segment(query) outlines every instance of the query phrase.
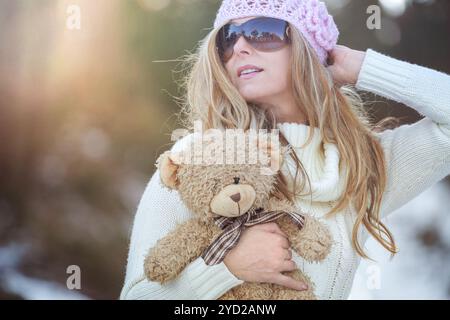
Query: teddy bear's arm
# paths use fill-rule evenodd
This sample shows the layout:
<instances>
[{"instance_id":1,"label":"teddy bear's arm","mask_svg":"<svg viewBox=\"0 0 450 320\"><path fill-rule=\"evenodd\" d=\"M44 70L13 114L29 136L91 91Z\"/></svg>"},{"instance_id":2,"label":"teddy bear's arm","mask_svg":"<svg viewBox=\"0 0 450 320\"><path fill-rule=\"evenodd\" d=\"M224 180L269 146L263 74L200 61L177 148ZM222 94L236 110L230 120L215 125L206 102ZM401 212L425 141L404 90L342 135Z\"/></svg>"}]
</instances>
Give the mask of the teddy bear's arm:
<instances>
[{"instance_id":1,"label":"teddy bear's arm","mask_svg":"<svg viewBox=\"0 0 450 320\"><path fill-rule=\"evenodd\" d=\"M144 270L146 275L149 280L159 282L163 284L177 277L187 265L200 256L210 243L217 233L217 228L214 224L210 224L203 222L198 219L191 219L179 225L164 237L157 241L156 245L150 249L144 261Z\"/></svg>"},{"instance_id":2,"label":"teddy bear's arm","mask_svg":"<svg viewBox=\"0 0 450 320\"><path fill-rule=\"evenodd\" d=\"M305 220L304 227L300 230L298 228L288 216L284 216L277 220L277 223L282 231L287 234L292 248L301 256L306 260L310 262L323 260L328 254L331 248L333 242L331 234L327 226L310 215L304 214ZM270 199L270 209L273 210L279 209L288 211L290 210L295 212L296 208L286 201L274 199Z\"/></svg>"},{"instance_id":3,"label":"teddy bear's arm","mask_svg":"<svg viewBox=\"0 0 450 320\"><path fill-rule=\"evenodd\" d=\"M301 256L306 260L310 262L317 261L315 262L322 261L329 254L332 244L332 237L328 228L318 220L308 215L305 215L305 222L303 227L300 231L295 224L286 216L281 218L280 227L288 236L292 248Z\"/></svg>"}]
</instances>

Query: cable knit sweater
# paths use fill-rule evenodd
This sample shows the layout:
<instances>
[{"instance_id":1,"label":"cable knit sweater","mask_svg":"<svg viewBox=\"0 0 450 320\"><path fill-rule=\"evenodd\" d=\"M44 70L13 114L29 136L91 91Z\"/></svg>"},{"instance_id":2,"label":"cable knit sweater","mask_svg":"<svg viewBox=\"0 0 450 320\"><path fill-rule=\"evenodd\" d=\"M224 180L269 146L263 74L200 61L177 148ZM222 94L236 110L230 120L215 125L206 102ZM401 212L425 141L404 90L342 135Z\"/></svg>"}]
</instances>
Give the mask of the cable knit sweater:
<instances>
[{"instance_id":1,"label":"cable knit sweater","mask_svg":"<svg viewBox=\"0 0 450 320\"><path fill-rule=\"evenodd\" d=\"M368 49L356 85L357 89L371 92L402 103L413 108L425 117L414 124L407 124L377 134L384 149L387 161L388 181L381 208L381 215L384 222L388 215L415 197L450 173L450 75L396 59ZM329 211L345 188L345 168L339 169L339 151L334 144L324 144L316 127L313 142L304 148L298 148L307 139L308 127L302 124L284 122L278 125L304 165L312 182L313 200L298 198L296 204L328 225L336 243L328 257L323 262L310 264L293 252L293 259L300 268L309 275L316 285L316 294L321 299L344 299L348 297L360 258L351 246L351 235L355 216L352 206L331 218L324 218L325 213ZM174 227L176 223L190 218L191 214L182 203L176 191L169 191L161 186L157 170L149 182L139 203L132 231L125 282L119 299L216 299L227 291L243 282L232 274L223 262L212 266L207 266L202 258L198 258L188 265L177 279L165 285L147 281L143 272L143 260L149 248ZM295 168L288 157L281 170L288 174ZM188 136L175 143L171 150L178 150L184 147ZM369 235L365 229L361 228L361 241L365 242Z\"/></svg>"}]
</instances>

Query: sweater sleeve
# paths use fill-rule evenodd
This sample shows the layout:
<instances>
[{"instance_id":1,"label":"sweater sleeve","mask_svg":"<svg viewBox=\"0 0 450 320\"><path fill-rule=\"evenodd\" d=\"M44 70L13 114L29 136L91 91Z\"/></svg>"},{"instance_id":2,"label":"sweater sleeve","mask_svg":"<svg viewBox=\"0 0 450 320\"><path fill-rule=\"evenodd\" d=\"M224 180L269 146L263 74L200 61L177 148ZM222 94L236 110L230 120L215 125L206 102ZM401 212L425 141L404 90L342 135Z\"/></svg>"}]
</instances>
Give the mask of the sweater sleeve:
<instances>
[{"instance_id":1,"label":"sweater sleeve","mask_svg":"<svg viewBox=\"0 0 450 320\"><path fill-rule=\"evenodd\" d=\"M425 117L416 123L402 125L394 129L389 129L377 134L385 154L387 166L387 183L380 209L381 218L385 217L408 202L440 180L450 174L450 76L444 73L396 59L368 49L356 85L357 89L365 90L404 104L412 108Z\"/></svg>"},{"instance_id":2,"label":"sweater sleeve","mask_svg":"<svg viewBox=\"0 0 450 320\"><path fill-rule=\"evenodd\" d=\"M162 237L175 227L177 222L181 223L193 216L183 203L176 190L169 190L160 184L159 169L157 169L147 185L138 206L134 221L132 230L124 285L120 295L120 299L168 299L175 300L186 299L191 300L216 299L232 288L244 282L232 274L223 262L212 266L206 265L203 259L199 257L188 265L176 279L163 285L150 281L145 277L143 267L145 256L150 248ZM173 145L172 150L178 150L186 140L186 136Z\"/></svg>"}]
</instances>

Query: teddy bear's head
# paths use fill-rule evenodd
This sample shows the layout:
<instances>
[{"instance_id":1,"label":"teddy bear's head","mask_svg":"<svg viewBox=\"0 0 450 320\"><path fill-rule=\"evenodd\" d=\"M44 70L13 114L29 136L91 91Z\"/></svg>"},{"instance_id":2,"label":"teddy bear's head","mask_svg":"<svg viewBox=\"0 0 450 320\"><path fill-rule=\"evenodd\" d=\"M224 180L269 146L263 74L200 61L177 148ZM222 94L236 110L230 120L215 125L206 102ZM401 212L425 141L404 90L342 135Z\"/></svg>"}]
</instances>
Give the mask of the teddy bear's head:
<instances>
[{"instance_id":1,"label":"teddy bear's head","mask_svg":"<svg viewBox=\"0 0 450 320\"><path fill-rule=\"evenodd\" d=\"M157 167L160 171L161 182L166 187L178 191L183 202L193 213L202 219L221 216L228 217L236 217L242 215L251 209L265 208L276 183L278 172L282 161L285 148L280 146L271 139L265 139L245 133L238 138L232 141L216 130L214 134L204 134L193 138L186 148L176 152L169 150L160 155L156 163Z\"/></svg>"}]
</instances>

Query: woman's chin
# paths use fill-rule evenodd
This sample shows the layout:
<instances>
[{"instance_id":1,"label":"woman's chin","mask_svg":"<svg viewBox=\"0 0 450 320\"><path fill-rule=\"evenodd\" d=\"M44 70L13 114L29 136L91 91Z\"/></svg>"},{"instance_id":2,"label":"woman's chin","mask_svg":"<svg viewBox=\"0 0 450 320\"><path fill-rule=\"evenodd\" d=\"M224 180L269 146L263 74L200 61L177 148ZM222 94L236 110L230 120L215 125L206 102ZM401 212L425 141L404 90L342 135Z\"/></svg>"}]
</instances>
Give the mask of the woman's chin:
<instances>
[{"instance_id":1,"label":"woman's chin","mask_svg":"<svg viewBox=\"0 0 450 320\"><path fill-rule=\"evenodd\" d=\"M259 98L262 96L260 93L258 93L248 90L244 90L240 92L242 96L247 102L254 103L258 103Z\"/></svg>"}]
</instances>

